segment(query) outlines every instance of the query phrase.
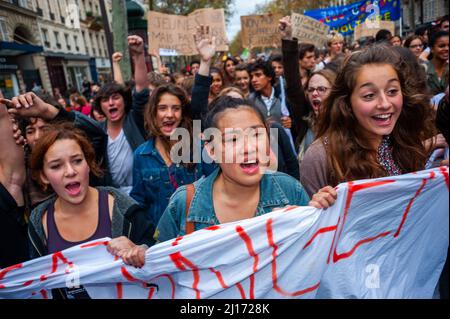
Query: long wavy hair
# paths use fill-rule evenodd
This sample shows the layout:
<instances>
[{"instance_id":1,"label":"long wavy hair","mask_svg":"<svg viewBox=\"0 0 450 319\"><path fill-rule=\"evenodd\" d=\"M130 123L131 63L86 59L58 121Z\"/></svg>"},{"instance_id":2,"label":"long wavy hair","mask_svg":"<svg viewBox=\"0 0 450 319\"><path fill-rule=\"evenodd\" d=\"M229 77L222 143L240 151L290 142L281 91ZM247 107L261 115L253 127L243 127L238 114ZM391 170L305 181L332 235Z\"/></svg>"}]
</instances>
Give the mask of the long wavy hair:
<instances>
[{"instance_id":1,"label":"long wavy hair","mask_svg":"<svg viewBox=\"0 0 450 319\"><path fill-rule=\"evenodd\" d=\"M394 159L404 173L411 172L423 169L430 151L426 149L423 142L435 134L435 130L425 80L411 77L413 67L418 67L411 64L411 59L406 59L397 51L384 44L378 44L353 53L347 58L334 83L330 96L326 99L316 125L316 136L324 143L327 154L329 171L328 178L331 184L337 184L344 181L387 176L386 172L377 161L377 150L372 148L364 135L352 110L351 96L356 84L357 75L363 66L370 64L389 65L394 68L400 80L403 103L402 111L390 136L392 144Z\"/></svg>"},{"instance_id":2,"label":"long wavy hair","mask_svg":"<svg viewBox=\"0 0 450 319\"><path fill-rule=\"evenodd\" d=\"M173 144L168 137L163 134L160 129L157 122L157 114L158 104L161 98L165 94L170 94L178 98L181 102L182 114L182 118L179 127L187 130L191 138L190 143L191 154L192 154L193 142L193 123L191 106L187 94L185 90L171 83L165 84L158 87L153 91L145 108L144 113L145 128L149 136L150 137L159 138L167 154L169 155ZM187 167L194 167L193 163L181 163Z\"/></svg>"}]
</instances>

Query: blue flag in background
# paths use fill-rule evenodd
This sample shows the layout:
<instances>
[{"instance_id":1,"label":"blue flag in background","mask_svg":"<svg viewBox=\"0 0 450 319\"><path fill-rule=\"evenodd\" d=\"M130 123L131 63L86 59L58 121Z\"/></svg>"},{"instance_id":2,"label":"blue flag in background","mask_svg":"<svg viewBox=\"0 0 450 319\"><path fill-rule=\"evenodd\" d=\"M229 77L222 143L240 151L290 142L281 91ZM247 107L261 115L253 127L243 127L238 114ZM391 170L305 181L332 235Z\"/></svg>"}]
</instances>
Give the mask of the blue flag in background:
<instances>
[{"instance_id":1,"label":"blue flag in background","mask_svg":"<svg viewBox=\"0 0 450 319\"><path fill-rule=\"evenodd\" d=\"M369 5L378 6L379 10L379 14L378 19L389 21L394 21L401 18L400 0L383 0L379 1L369 0L364 0L358 2L342 6L336 6L322 9L306 10L304 15L311 17L322 22L331 28L329 30L334 30L346 36L347 35L353 34L355 27L360 24L365 22L366 18L375 12L374 8Z\"/></svg>"}]
</instances>

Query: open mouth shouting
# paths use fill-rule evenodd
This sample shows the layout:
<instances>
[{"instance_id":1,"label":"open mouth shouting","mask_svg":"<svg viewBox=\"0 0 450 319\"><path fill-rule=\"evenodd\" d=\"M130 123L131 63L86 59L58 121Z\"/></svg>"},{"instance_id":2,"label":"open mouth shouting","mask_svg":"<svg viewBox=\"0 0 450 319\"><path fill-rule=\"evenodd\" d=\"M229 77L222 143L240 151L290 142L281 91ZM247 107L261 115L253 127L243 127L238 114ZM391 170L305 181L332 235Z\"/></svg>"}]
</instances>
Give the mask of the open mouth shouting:
<instances>
[{"instance_id":1,"label":"open mouth shouting","mask_svg":"<svg viewBox=\"0 0 450 319\"><path fill-rule=\"evenodd\" d=\"M161 130L164 134L171 134L177 127L177 122L173 120L169 120L167 121L163 121L162 125Z\"/></svg>"},{"instance_id":2,"label":"open mouth shouting","mask_svg":"<svg viewBox=\"0 0 450 319\"><path fill-rule=\"evenodd\" d=\"M313 99L311 103L313 108L315 111L319 111L320 107L321 107L322 101L319 99Z\"/></svg>"},{"instance_id":3,"label":"open mouth shouting","mask_svg":"<svg viewBox=\"0 0 450 319\"><path fill-rule=\"evenodd\" d=\"M378 126L387 126L391 125L393 113L383 113L385 114L381 114L375 115L371 117Z\"/></svg>"},{"instance_id":4,"label":"open mouth shouting","mask_svg":"<svg viewBox=\"0 0 450 319\"><path fill-rule=\"evenodd\" d=\"M74 197L79 195L81 192L81 183L79 182L70 182L72 183L68 183L65 187L66 190L69 195Z\"/></svg>"},{"instance_id":5,"label":"open mouth shouting","mask_svg":"<svg viewBox=\"0 0 450 319\"><path fill-rule=\"evenodd\" d=\"M248 160L245 162L240 164L240 166L243 172L248 175L253 175L259 172L259 161L255 159L253 160Z\"/></svg>"},{"instance_id":6,"label":"open mouth shouting","mask_svg":"<svg viewBox=\"0 0 450 319\"><path fill-rule=\"evenodd\" d=\"M113 121L119 119L120 114L119 109L115 107L112 107L108 109L109 118Z\"/></svg>"}]
</instances>

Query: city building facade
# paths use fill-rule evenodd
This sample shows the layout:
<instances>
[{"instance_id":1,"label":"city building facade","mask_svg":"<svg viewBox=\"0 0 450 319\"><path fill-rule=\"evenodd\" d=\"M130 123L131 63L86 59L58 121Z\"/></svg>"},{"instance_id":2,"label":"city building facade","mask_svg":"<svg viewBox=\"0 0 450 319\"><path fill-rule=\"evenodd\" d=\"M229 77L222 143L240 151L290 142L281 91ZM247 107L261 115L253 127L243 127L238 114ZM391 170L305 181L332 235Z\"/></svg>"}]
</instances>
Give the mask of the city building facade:
<instances>
[{"instance_id":1,"label":"city building facade","mask_svg":"<svg viewBox=\"0 0 450 319\"><path fill-rule=\"evenodd\" d=\"M29 90L36 86L40 86L48 92L54 93L58 91L63 94L73 89L82 91L82 83L85 79L92 82L104 82L109 78L110 70L110 63L101 14L99 0L0 0L0 88L5 95L10 96ZM110 22L111 0L105 2Z\"/></svg>"}]
</instances>

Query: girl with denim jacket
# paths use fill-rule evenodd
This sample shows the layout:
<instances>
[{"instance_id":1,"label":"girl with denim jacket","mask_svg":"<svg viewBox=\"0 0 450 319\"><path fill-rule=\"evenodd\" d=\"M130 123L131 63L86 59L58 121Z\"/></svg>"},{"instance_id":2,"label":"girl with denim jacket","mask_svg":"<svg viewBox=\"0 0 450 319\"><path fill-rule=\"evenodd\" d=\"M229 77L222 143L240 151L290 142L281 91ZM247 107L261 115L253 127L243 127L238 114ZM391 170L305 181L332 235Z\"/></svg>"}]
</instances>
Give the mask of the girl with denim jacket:
<instances>
[{"instance_id":1,"label":"girl with denim jacket","mask_svg":"<svg viewBox=\"0 0 450 319\"><path fill-rule=\"evenodd\" d=\"M154 89L144 113L145 127L150 136L149 140L136 149L134 153L133 174L133 187L130 194L147 212L152 221L157 224L162 214L166 208L172 195L180 186L192 183L212 170L202 163L194 163L193 152L201 149L193 145L197 140L200 147L200 140L193 134L193 124L190 107L187 96L184 90L172 84L166 84ZM179 140L170 137L177 136L180 131L186 134Z\"/></svg>"},{"instance_id":2,"label":"girl with denim jacket","mask_svg":"<svg viewBox=\"0 0 450 319\"><path fill-rule=\"evenodd\" d=\"M219 98L213 102L205 120L207 129L204 133L205 147L209 155L219 166L213 174L194 183L194 193L190 201L187 192L187 187L180 188L172 197L169 204L158 225L155 235L157 242L169 240L193 231L202 229L214 225L242 220L265 214L288 205L304 206L309 204L318 207L327 207L334 203L335 191L328 191L320 196L320 202L309 202L309 197L299 182L286 174L274 172L269 170L274 158L270 150L268 129L264 121L264 117L250 102L227 96ZM142 267L144 263L145 249L137 246L132 247L129 240L123 237L111 241L109 245L110 252L123 258L125 263L138 267ZM190 206L186 213L186 205Z\"/></svg>"}]
</instances>

